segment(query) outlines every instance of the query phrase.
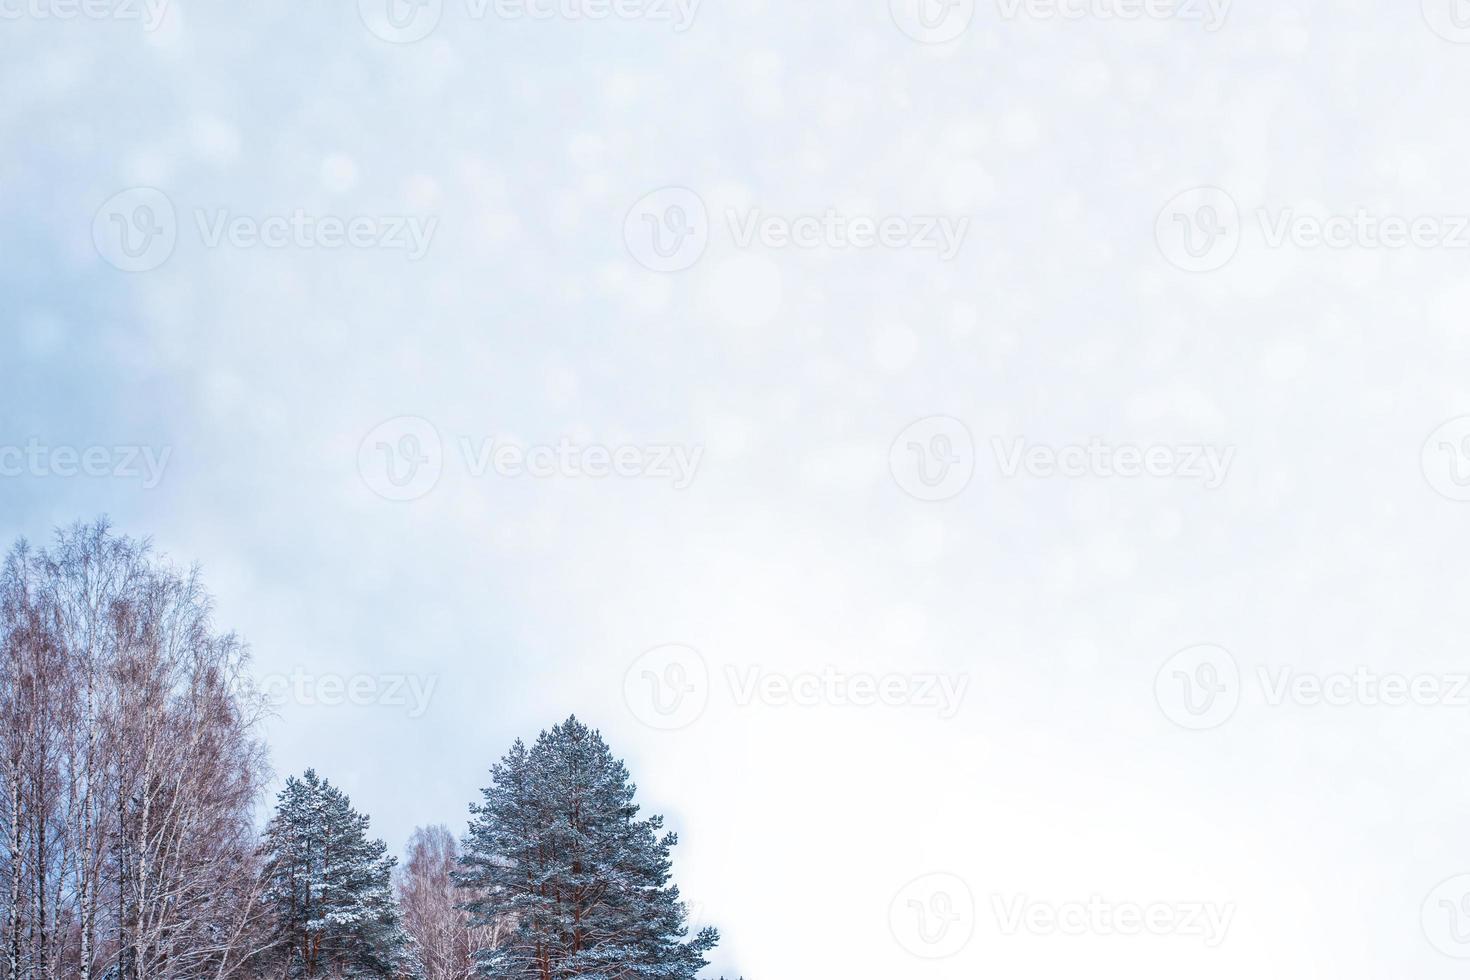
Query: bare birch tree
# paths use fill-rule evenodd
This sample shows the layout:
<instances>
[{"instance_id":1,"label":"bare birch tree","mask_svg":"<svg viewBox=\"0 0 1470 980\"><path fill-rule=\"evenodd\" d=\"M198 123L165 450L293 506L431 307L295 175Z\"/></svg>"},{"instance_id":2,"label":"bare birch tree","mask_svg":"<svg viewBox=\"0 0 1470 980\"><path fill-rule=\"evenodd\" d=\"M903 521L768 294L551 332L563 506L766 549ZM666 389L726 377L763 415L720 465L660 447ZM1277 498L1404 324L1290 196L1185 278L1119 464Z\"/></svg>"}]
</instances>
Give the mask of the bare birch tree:
<instances>
[{"instance_id":1,"label":"bare birch tree","mask_svg":"<svg viewBox=\"0 0 1470 980\"><path fill-rule=\"evenodd\" d=\"M443 825L416 828L409 842L405 859L396 876L396 884L405 928L413 939L425 980L467 980L475 974L475 951L494 945L494 927L472 925L471 916L460 904L471 896L457 886L453 876L460 866L460 846L452 832Z\"/></svg>"},{"instance_id":2,"label":"bare birch tree","mask_svg":"<svg viewBox=\"0 0 1470 980\"><path fill-rule=\"evenodd\" d=\"M0 914L7 980L93 980L192 980L241 976L256 946L260 908L253 816L266 776L263 747L256 734L261 705L246 677L247 651L237 638L213 629L211 601L195 571L181 572L154 556L149 544L116 535L102 522L62 530L51 549L35 551L22 542L12 550L0 578Z\"/></svg>"}]
</instances>

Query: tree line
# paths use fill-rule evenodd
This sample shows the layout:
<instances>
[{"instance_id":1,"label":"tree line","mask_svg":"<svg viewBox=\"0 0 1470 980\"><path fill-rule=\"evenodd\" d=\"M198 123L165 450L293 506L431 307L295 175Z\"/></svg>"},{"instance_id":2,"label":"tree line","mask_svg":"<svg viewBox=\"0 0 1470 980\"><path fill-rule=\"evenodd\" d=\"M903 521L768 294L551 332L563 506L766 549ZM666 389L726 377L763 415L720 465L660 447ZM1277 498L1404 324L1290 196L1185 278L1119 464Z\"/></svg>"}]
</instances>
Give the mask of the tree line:
<instances>
[{"instance_id":1,"label":"tree line","mask_svg":"<svg viewBox=\"0 0 1470 980\"><path fill-rule=\"evenodd\" d=\"M6 980L250 980L360 977L393 980L678 980L695 977L720 937L712 927L691 935L669 855L678 841L657 816L642 817L629 774L599 734L572 716L527 744L518 740L493 768L462 839L441 824L415 830L401 867L343 791L314 770L288 778L263 829L255 816L271 778L260 727L269 707L249 677L249 651L236 635L219 631L197 569L180 570L139 541L97 522L63 529L47 549L16 543L0 571L0 964Z\"/></svg>"}]
</instances>

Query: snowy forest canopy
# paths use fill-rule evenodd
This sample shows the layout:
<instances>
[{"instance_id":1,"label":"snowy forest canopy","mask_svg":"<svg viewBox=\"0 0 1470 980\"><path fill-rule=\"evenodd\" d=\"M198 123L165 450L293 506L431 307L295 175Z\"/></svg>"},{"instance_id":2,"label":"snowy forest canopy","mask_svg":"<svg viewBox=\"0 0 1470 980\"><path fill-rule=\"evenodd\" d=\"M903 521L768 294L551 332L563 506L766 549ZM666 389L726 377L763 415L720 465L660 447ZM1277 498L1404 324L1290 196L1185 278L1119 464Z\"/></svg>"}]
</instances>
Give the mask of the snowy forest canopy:
<instances>
[{"instance_id":1,"label":"snowy forest canopy","mask_svg":"<svg viewBox=\"0 0 1470 980\"><path fill-rule=\"evenodd\" d=\"M597 732L571 716L527 744L518 740L494 766L462 840L441 823L415 830L401 867L342 790L312 769L288 779L263 830L253 818L269 779L266 748L258 733L267 705L248 675L248 650L235 635L215 631L209 598L196 571L180 571L155 555L148 543L116 534L100 522L63 529L49 549L15 544L0 574L0 963L5 980L220 980L227 978L371 977L407 980L679 980L695 977L720 937L711 927L692 935L672 872L671 850L678 841L657 816L641 817L628 771Z\"/></svg>"}]
</instances>

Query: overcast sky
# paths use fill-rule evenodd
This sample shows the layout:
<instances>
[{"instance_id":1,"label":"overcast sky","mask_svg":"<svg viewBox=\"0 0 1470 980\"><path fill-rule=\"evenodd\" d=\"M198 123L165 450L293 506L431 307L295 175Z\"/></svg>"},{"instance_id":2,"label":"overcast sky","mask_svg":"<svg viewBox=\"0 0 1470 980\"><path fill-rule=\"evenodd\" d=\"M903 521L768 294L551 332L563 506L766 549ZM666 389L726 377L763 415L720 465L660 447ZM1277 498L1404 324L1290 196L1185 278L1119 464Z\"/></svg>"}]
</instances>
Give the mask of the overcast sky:
<instances>
[{"instance_id":1,"label":"overcast sky","mask_svg":"<svg viewBox=\"0 0 1470 980\"><path fill-rule=\"evenodd\" d=\"M416 824L466 825L468 805L510 743L577 713L628 760L644 805L680 833L675 875L697 914L725 934L709 974L814 978L1457 976L1470 952L1467 805L1463 541L1470 530L1470 274L1466 112L1470 50L1450 3L1122 3L1074 1L1060 17L1044 2L621 0L616 6L444 3L217 3L104 0L70 20L64 0L0 0L0 533L45 540L54 525L101 515L205 571L222 626L243 634L281 706L267 733L279 777L312 766L344 787L397 853ZM1127 935L1129 908L1163 924Z\"/></svg>"}]
</instances>

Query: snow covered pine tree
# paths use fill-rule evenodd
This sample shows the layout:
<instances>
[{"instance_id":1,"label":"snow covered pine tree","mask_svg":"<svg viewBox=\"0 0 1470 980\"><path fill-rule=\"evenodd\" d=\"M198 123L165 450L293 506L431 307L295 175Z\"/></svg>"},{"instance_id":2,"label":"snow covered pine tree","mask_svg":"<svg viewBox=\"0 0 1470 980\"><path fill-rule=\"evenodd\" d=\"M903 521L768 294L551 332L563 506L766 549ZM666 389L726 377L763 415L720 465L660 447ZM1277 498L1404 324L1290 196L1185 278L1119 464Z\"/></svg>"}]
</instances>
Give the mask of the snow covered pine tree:
<instances>
[{"instance_id":1,"label":"snow covered pine tree","mask_svg":"<svg viewBox=\"0 0 1470 980\"><path fill-rule=\"evenodd\" d=\"M354 810L347 795L309 769L301 779L291 777L279 795L276 814L267 826L263 848L266 857L264 900L274 920L275 942L265 959L285 977L399 977L415 975L408 938L402 926L391 883L394 861L384 842L367 838L368 817Z\"/></svg>"},{"instance_id":2,"label":"snow covered pine tree","mask_svg":"<svg viewBox=\"0 0 1470 980\"><path fill-rule=\"evenodd\" d=\"M507 923L495 947L478 951L479 974L495 980L686 980L707 964L705 954L718 943L718 931L709 927L687 941L686 911L671 876L670 848L678 842L675 833L660 834L663 817L637 818L636 790L623 763L614 758L600 734L573 718L541 735L529 751L520 740L492 771L492 785L483 790L483 803L474 806L459 881L477 896L465 904L480 924Z\"/></svg>"}]
</instances>

